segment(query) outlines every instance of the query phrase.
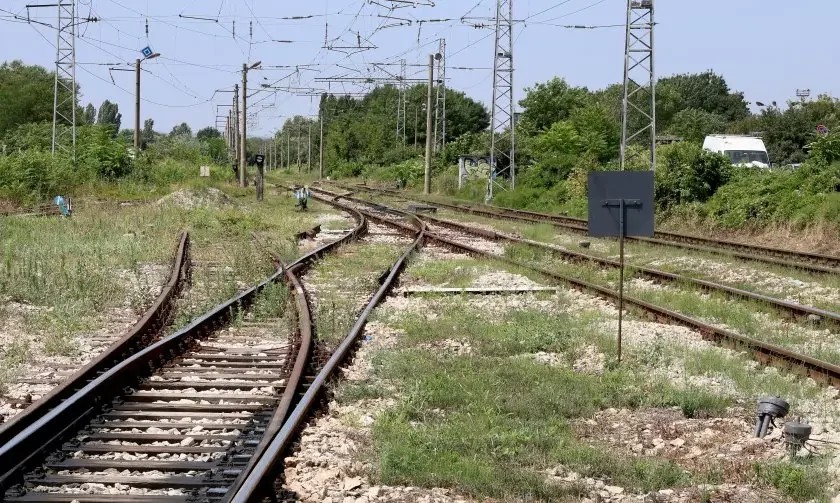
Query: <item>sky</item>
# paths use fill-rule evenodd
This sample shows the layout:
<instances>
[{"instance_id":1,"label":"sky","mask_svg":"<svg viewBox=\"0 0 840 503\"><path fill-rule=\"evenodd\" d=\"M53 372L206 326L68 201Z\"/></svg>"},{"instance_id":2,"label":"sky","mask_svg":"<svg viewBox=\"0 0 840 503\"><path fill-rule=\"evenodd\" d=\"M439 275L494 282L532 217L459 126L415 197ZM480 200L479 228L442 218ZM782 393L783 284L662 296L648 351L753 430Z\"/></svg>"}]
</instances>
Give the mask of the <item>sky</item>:
<instances>
[{"instance_id":1,"label":"sky","mask_svg":"<svg viewBox=\"0 0 840 503\"><path fill-rule=\"evenodd\" d=\"M438 51L440 37L446 38L447 85L487 104L492 96L493 21L496 0L89 0L77 0L79 22L76 45L77 81L81 89L80 103L98 106L105 98L119 104L124 127L134 127L134 73L109 69L129 69L147 46L162 56L143 62L141 119L152 118L158 131L165 132L185 121L195 130L217 125L216 116L228 114L234 84L241 82L243 63L262 62L260 67L248 72L249 136L268 136L293 115L317 115L318 97L302 96L306 89L328 89L336 93L366 91L370 84L328 83L318 79L342 76L388 78L388 72L399 75L401 58L406 60L408 78L426 79L428 55ZM820 0L783 1L779 0L658 0L656 4L655 63L657 76L711 70L723 75L733 90L743 91L748 102L787 102L799 88L840 97L840 70L831 41L840 15L840 2ZM525 88L559 75L573 85L599 89L622 80L626 0L514 0L514 52L516 100L523 98ZM34 0L0 0L0 61L17 59L54 69L56 29L26 20L56 25L56 7L26 9ZM368 50L347 51L339 48L360 45ZM568 28L569 24L598 27L593 29Z\"/></svg>"}]
</instances>

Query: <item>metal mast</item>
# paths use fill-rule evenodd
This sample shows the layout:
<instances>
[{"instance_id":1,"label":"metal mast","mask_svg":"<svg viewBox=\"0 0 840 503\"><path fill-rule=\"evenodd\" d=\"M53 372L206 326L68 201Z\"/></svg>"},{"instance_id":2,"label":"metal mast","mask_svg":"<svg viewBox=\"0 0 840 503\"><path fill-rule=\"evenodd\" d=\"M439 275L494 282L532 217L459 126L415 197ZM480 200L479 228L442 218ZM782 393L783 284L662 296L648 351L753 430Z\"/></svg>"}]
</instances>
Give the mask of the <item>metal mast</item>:
<instances>
[{"instance_id":1,"label":"metal mast","mask_svg":"<svg viewBox=\"0 0 840 503\"><path fill-rule=\"evenodd\" d=\"M56 52L56 61L54 85L54 106L51 150L54 155L57 151L69 153L75 162L76 132L76 113L77 91L75 71L75 35L76 31L75 4L76 0L61 0L56 4L58 10Z\"/></svg>"},{"instance_id":2,"label":"metal mast","mask_svg":"<svg viewBox=\"0 0 840 503\"><path fill-rule=\"evenodd\" d=\"M633 156L628 154L628 145L635 140L649 144L650 156L650 170L656 170L656 129L654 51L654 0L627 0L627 16L624 73L624 95L622 105L622 124L621 169L625 169L628 162Z\"/></svg>"},{"instance_id":3,"label":"metal mast","mask_svg":"<svg viewBox=\"0 0 840 503\"><path fill-rule=\"evenodd\" d=\"M487 200L493 199L494 185L504 187L496 182L509 176L511 189L515 188L515 151L513 78L514 74L513 53L513 0L497 0L496 18L492 110L491 115L491 143L490 147L491 167L487 192Z\"/></svg>"},{"instance_id":4,"label":"metal mast","mask_svg":"<svg viewBox=\"0 0 840 503\"><path fill-rule=\"evenodd\" d=\"M396 133L397 143L404 145L406 144L406 132L405 128L406 118L406 59L400 59L400 75L398 79L398 91L397 116Z\"/></svg>"},{"instance_id":5,"label":"metal mast","mask_svg":"<svg viewBox=\"0 0 840 503\"><path fill-rule=\"evenodd\" d=\"M442 37L440 40L439 52L436 56L438 81L436 99L434 137L434 151L437 152L443 149L446 142L446 41Z\"/></svg>"}]
</instances>

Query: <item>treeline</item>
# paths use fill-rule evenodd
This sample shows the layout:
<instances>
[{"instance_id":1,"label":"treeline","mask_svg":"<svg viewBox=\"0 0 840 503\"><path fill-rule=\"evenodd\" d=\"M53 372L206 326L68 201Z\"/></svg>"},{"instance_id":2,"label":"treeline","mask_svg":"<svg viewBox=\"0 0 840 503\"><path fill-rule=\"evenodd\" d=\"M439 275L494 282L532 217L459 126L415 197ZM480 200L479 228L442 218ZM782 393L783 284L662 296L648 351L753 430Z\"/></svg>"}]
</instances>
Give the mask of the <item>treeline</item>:
<instances>
[{"instance_id":1,"label":"treeline","mask_svg":"<svg viewBox=\"0 0 840 503\"><path fill-rule=\"evenodd\" d=\"M227 148L220 132L210 126L194 134L186 122L175 126L169 134L155 132L153 119L146 119L140 132L141 152L133 152L133 129L120 129L122 117L117 104L106 99L97 109L92 103L84 107L76 102L77 134L75 158L63 150L52 153L52 129L54 73L36 65L26 65L19 60L0 64L0 197L19 202L43 201L57 194L68 194L78 187L102 182L138 185L163 185L195 177L195 165L228 162ZM72 114L72 99L61 99L63 116ZM81 89L77 87L77 96L81 96Z\"/></svg>"}]
</instances>

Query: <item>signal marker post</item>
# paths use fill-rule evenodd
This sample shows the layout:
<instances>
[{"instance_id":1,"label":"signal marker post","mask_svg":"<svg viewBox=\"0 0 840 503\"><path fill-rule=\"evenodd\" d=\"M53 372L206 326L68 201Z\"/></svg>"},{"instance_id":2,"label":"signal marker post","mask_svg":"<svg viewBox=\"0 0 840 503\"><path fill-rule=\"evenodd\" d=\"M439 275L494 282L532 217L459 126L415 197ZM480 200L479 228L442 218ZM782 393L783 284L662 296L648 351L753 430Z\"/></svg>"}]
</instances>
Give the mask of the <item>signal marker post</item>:
<instances>
[{"instance_id":1,"label":"signal marker post","mask_svg":"<svg viewBox=\"0 0 840 503\"><path fill-rule=\"evenodd\" d=\"M624 256L625 240L626 236L652 237L654 233L654 176L652 171L635 172L631 171L611 172L590 172L588 180L588 204L589 208L588 229L589 237L619 237L620 273L618 289L618 315L617 360L620 365L622 354L622 330L623 320L625 263Z\"/></svg>"}]
</instances>

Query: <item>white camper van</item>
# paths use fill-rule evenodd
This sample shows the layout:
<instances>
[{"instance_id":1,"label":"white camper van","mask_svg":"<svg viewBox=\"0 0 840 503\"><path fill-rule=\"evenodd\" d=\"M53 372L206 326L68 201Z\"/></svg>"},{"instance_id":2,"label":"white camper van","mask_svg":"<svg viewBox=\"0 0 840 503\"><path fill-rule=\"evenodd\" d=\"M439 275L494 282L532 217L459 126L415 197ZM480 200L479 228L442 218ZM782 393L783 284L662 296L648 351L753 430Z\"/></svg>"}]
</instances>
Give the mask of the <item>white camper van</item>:
<instances>
[{"instance_id":1,"label":"white camper van","mask_svg":"<svg viewBox=\"0 0 840 503\"><path fill-rule=\"evenodd\" d=\"M703 148L706 150L723 154L727 156L735 165L765 168L769 168L770 164L769 157L765 145L761 138L745 136L727 135L710 135L705 138Z\"/></svg>"}]
</instances>

